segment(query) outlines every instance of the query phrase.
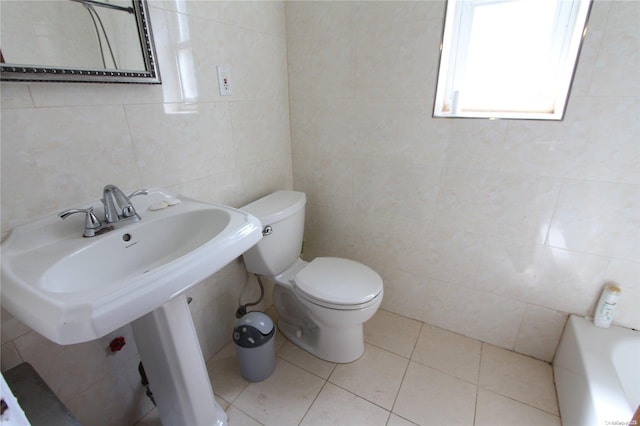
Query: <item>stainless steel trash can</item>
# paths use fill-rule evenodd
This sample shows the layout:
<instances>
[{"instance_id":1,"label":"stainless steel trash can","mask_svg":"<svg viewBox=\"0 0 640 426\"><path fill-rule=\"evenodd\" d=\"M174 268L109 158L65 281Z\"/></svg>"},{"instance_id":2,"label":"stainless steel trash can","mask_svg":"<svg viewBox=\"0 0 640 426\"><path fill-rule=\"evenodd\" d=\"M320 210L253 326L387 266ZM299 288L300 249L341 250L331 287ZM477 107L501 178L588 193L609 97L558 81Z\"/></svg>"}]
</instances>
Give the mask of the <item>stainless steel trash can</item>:
<instances>
[{"instance_id":1,"label":"stainless steel trash can","mask_svg":"<svg viewBox=\"0 0 640 426\"><path fill-rule=\"evenodd\" d=\"M261 312L256 311L245 314L236 324L233 331L233 339L235 343L242 376L247 380L251 382L260 382L270 377L274 370L275 366L275 348L274 346L275 328L271 319L265 314Z\"/></svg>"}]
</instances>

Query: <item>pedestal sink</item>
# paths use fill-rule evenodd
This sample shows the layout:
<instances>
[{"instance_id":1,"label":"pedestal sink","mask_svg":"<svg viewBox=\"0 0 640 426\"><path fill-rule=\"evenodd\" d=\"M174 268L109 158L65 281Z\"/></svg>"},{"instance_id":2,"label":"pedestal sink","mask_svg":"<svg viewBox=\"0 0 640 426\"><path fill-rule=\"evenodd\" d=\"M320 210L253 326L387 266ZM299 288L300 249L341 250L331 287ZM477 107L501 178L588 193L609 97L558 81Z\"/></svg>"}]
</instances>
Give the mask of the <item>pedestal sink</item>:
<instances>
[{"instance_id":1,"label":"pedestal sink","mask_svg":"<svg viewBox=\"0 0 640 426\"><path fill-rule=\"evenodd\" d=\"M230 207L175 196L159 190L152 190L146 197L136 197L134 205L143 220L94 237L83 238L84 220L80 215L63 220L54 215L14 228L2 245L1 280L2 305L18 319L45 337L61 345L85 342L99 338L131 322L135 339L155 397L162 422L167 425L226 425L226 415L215 399L184 293L188 289L219 270L258 242L262 236L260 222L253 216ZM100 213L101 203L97 201L93 204L95 212ZM167 205L167 199L174 205L158 210L148 209Z\"/></svg>"}]
</instances>

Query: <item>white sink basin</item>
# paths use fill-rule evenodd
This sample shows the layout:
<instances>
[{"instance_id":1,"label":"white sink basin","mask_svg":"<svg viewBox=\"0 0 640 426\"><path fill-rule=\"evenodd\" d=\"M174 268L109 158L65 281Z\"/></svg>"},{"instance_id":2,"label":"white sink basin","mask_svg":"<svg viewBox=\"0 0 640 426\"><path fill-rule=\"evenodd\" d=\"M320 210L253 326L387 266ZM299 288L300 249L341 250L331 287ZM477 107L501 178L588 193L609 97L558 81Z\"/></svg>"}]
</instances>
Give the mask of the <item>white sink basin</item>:
<instances>
[{"instance_id":1,"label":"white sink basin","mask_svg":"<svg viewBox=\"0 0 640 426\"><path fill-rule=\"evenodd\" d=\"M147 314L217 271L250 248L261 238L261 224L256 218L244 212L222 205L206 203L181 197L182 203L152 212L147 207L173 196L155 189L146 196L134 198L134 205L143 220L92 238L83 237L84 215L75 215L63 221L55 215L15 228L2 244L2 304L14 316L40 334L59 344L71 344L94 340ZM97 200L94 206L98 217L102 217L101 203Z\"/></svg>"}]
</instances>

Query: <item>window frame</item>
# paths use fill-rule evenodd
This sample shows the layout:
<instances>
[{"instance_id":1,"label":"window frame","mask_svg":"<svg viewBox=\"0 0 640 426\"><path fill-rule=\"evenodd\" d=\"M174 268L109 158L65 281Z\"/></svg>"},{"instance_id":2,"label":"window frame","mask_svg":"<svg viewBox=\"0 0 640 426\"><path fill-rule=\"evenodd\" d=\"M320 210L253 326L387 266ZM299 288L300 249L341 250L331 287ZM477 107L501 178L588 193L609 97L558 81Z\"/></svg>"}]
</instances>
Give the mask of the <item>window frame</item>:
<instances>
[{"instance_id":1,"label":"window frame","mask_svg":"<svg viewBox=\"0 0 640 426\"><path fill-rule=\"evenodd\" d=\"M457 89L463 80L470 41L474 13L476 8L489 5L514 2L519 0L447 0L447 5L442 40L440 47L441 51L433 115L435 117L468 118L562 120L565 113L583 41L587 31L587 24L593 0L560 0L560 6L556 11L553 29L555 38L562 37L563 41L558 49L557 43L552 44L555 48L548 51L557 56L565 55L564 60L558 63L558 77L554 81L558 86L549 111L496 110L476 109L472 110L462 109L458 103ZM572 31L559 31L568 22Z\"/></svg>"}]
</instances>

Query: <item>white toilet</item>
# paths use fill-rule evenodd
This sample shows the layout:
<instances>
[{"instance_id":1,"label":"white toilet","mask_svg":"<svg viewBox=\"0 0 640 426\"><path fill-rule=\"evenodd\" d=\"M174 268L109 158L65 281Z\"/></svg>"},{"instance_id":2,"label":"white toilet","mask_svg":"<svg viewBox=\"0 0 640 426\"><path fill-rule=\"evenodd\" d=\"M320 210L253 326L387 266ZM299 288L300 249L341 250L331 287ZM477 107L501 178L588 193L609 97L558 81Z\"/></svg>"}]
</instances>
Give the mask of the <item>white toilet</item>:
<instances>
[{"instance_id":1,"label":"white toilet","mask_svg":"<svg viewBox=\"0 0 640 426\"><path fill-rule=\"evenodd\" d=\"M383 296L383 283L381 277L369 267L351 260L329 257L319 257L308 263L300 258L303 237L306 196L303 192L287 191L277 191L240 208L257 217L263 224L263 239L243 255L246 267L249 272L263 276L275 282L273 301L279 315L278 325L282 333L293 343L320 358L337 363L353 362L364 353L363 324L372 317L380 306Z\"/></svg>"}]
</instances>

